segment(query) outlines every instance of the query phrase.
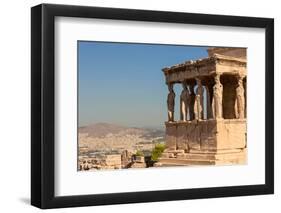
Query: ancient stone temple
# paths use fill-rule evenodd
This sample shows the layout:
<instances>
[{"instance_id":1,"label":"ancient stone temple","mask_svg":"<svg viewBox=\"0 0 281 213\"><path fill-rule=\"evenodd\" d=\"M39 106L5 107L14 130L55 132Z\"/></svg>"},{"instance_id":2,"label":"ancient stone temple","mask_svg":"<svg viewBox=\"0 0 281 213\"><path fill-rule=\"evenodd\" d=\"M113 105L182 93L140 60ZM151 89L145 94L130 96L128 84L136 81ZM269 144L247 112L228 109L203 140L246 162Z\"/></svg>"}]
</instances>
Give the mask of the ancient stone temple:
<instances>
[{"instance_id":1,"label":"ancient stone temple","mask_svg":"<svg viewBox=\"0 0 281 213\"><path fill-rule=\"evenodd\" d=\"M189 165L211 165L242 164L246 163L247 152L246 129L246 89L247 73L246 48L208 48L208 57L194 61L189 61L163 69L169 91L167 99L168 116L168 120L165 124L166 128L166 148L158 161L157 166ZM180 102L180 119L176 121L174 118L175 98L178 95ZM182 84L182 90L181 94L175 94L173 88L175 84Z\"/></svg>"}]
</instances>

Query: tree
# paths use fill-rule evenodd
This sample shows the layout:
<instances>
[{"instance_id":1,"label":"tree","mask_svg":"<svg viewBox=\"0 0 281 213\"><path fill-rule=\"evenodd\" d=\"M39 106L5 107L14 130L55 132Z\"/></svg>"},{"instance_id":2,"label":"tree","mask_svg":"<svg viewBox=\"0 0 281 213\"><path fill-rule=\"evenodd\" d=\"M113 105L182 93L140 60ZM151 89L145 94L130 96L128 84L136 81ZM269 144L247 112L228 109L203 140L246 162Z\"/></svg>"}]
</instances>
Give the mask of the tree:
<instances>
[{"instance_id":1,"label":"tree","mask_svg":"<svg viewBox=\"0 0 281 213\"><path fill-rule=\"evenodd\" d=\"M155 146L153 150L152 151L151 159L154 161L157 161L158 159L161 155L165 149L165 144L155 144Z\"/></svg>"}]
</instances>

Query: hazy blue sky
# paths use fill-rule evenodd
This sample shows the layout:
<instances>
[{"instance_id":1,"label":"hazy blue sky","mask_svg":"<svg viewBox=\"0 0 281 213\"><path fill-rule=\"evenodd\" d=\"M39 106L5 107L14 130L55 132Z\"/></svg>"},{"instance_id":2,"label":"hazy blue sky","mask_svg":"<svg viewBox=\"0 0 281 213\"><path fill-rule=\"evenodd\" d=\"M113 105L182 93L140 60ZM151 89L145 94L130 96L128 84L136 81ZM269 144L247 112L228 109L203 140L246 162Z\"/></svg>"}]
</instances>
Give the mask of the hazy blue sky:
<instances>
[{"instance_id":1,"label":"hazy blue sky","mask_svg":"<svg viewBox=\"0 0 281 213\"><path fill-rule=\"evenodd\" d=\"M179 46L173 45L137 44L127 43L94 42L78 41L78 66L79 88L79 126L85 125L98 122L107 122L129 126L146 127L162 127L167 119L167 113L166 100L168 92L163 73L162 68L186 61L186 60L202 58L207 56L206 47ZM179 116L179 98L181 90L181 85L175 85L176 96L175 117L177 120Z\"/></svg>"}]
</instances>

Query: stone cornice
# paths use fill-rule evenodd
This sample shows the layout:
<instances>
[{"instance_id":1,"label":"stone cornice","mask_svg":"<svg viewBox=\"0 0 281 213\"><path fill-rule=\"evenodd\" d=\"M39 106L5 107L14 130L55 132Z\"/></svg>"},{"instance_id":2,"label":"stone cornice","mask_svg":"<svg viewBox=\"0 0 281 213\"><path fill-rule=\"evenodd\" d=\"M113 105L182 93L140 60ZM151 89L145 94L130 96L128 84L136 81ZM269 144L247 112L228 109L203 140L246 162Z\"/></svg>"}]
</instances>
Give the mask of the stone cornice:
<instances>
[{"instance_id":1,"label":"stone cornice","mask_svg":"<svg viewBox=\"0 0 281 213\"><path fill-rule=\"evenodd\" d=\"M202 78L210 76L214 76L216 74L220 74L237 75L246 76L246 67L247 63L245 59L222 55L218 54L214 54L213 56L193 61L192 60L179 64L169 67L164 68L161 70L165 73L166 83L179 83L185 81L192 80L196 78Z\"/></svg>"},{"instance_id":2,"label":"stone cornice","mask_svg":"<svg viewBox=\"0 0 281 213\"><path fill-rule=\"evenodd\" d=\"M183 63L177 64L170 67L166 67L162 69L165 75L169 75L171 73L186 71L195 71L199 68L203 66L207 66L219 64L229 64L238 66L242 67L246 67L246 63L247 63L245 59L222 55L218 54L214 54L213 56L201 59L195 60L196 61L190 60Z\"/></svg>"}]
</instances>

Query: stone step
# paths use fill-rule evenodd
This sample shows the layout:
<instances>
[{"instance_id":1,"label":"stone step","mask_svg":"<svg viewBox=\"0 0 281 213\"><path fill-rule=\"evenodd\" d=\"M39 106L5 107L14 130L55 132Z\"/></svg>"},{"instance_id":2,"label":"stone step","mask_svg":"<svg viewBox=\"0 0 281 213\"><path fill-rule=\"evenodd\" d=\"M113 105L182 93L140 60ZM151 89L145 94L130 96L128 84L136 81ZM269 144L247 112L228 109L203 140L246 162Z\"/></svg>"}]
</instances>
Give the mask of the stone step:
<instances>
[{"instance_id":1,"label":"stone step","mask_svg":"<svg viewBox=\"0 0 281 213\"><path fill-rule=\"evenodd\" d=\"M214 160L209 160L189 159L185 159L169 158L162 158L158 161L163 165L176 165L180 166L189 165L214 165L216 161Z\"/></svg>"},{"instance_id":2,"label":"stone step","mask_svg":"<svg viewBox=\"0 0 281 213\"><path fill-rule=\"evenodd\" d=\"M159 163L163 164L164 165L214 165L219 164L217 165L238 164L245 164L246 162L246 157L244 152L240 152L242 153L235 153L211 155L201 154L188 154L185 156L178 156L175 158L163 158L163 157L159 159Z\"/></svg>"},{"instance_id":3,"label":"stone step","mask_svg":"<svg viewBox=\"0 0 281 213\"><path fill-rule=\"evenodd\" d=\"M242 149L233 149L217 150L212 150L214 151L208 150L196 150L192 149L188 152L190 153L195 154L222 154L233 153L237 153L241 152L246 151L246 148Z\"/></svg>"},{"instance_id":4,"label":"stone step","mask_svg":"<svg viewBox=\"0 0 281 213\"><path fill-rule=\"evenodd\" d=\"M201 160L199 159L206 160L215 160L216 158L214 154L192 154L188 153L183 156L179 156L176 158L185 159L197 159Z\"/></svg>"},{"instance_id":5,"label":"stone step","mask_svg":"<svg viewBox=\"0 0 281 213\"><path fill-rule=\"evenodd\" d=\"M213 154L201 154L187 153L183 155L180 155L176 156L176 159L195 159L212 160L216 160L228 158L235 158L240 157L245 155L246 154L242 152L240 153L231 153Z\"/></svg>"}]
</instances>

